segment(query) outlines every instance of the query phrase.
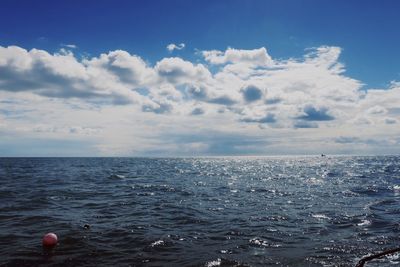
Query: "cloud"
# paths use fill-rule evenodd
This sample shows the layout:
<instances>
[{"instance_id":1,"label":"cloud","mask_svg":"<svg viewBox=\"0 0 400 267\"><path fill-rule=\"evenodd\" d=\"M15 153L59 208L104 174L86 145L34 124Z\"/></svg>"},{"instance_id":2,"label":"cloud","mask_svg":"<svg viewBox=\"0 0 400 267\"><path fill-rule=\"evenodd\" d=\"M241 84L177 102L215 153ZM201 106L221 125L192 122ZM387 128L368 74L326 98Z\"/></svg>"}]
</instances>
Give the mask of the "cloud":
<instances>
[{"instance_id":1,"label":"cloud","mask_svg":"<svg viewBox=\"0 0 400 267\"><path fill-rule=\"evenodd\" d=\"M361 141L360 138L356 137L348 136L341 136L333 140L337 143L344 144L359 143Z\"/></svg>"},{"instance_id":2,"label":"cloud","mask_svg":"<svg viewBox=\"0 0 400 267\"><path fill-rule=\"evenodd\" d=\"M142 111L147 112L153 112L159 114L168 113L172 111L173 107L173 105L167 102L162 103L161 101L160 103L154 102L149 102L151 103L147 103L142 106Z\"/></svg>"},{"instance_id":3,"label":"cloud","mask_svg":"<svg viewBox=\"0 0 400 267\"><path fill-rule=\"evenodd\" d=\"M181 50L185 48L185 44L183 43L181 43L177 45L173 43L172 43L168 45L167 45L166 49L170 52L173 52L175 50Z\"/></svg>"},{"instance_id":4,"label":"cloud","mask_svg":"<svg viewBox=\"0 0 400 267\"><path fill-rule=\"evenodd\" d=\"M245 108L247 116L254 114L253 120L259 120L264 108L262 102L249 106L242 106L246 103L255 103L265 97L265 90L260 88L269 88L268 97L264 102L265 106L273 105L285 120L296 117L296 111L305 101L322 102L331 110L336 108L335 101L345 105L356 102L359 96L355 95L360 85L357 81L341 76L342 66L336 61L341 49L326 47L318 48L305 56L304 60L273 61L264 48L249 50L242 50L229 48L224 52L203 52L206 60L226 66L214 73L201 63L195 64L178 57L164 58L151 67L139 56L120 50L111 51L95 57L79 60L70 52L50 54L46 51L33 49L29 51L18 47L1 48L0 75L0 90L31 92L38 95L55 98L76 98L99 104L109 104L116 105L137 104L142 106L142 112L169 113L179 107L175 103L187 103L197 101L229 107L230 112L240 114ZM311 110L304 110L303 120L327 120L333 117L328 114L323 114L324 110ZM347 96L341 95L346 90Z\"/></svg>"},{"instance_id":5,"label":"cloud","mask_svg":"<svg viewBox=\"0 0 400 267\"><path fill-rule=\"evenodd\" d=\"M116 82L120 82L132 86L141 86L149 80L154 78L154 73L152 69L148 67L144 61L138 56L129 54L128 52L120 50L110 51L108 54L102 54L97 58L93 58L90 60L85 60L84 63L88 68L88 71L92 71L96 74L103 74L107 75Z\"/></svg>"},{"instance_id":6,"label":"cloud","mask_svg":"<svg viewBox=\"0 0 400 267\"><path fill-rule=\"evenodd\" d=\"M212 98L211 98L207 101L210 103L218 104L228 106L234 105L237 101L229 96L227 95L221 95L223 96L219 96Z\"/></svg>"},{"instance_id":7,"label":"cloud","mask_svg":"<svg viewBox=\"0 0 400 267\"><path fill-rule=\"evenodd\" d=\"M198 101L202 101L210 103L218 104L228 106L234 105L234 104L238 102L233 98L227 94L224 94L224 92L219 92L210 90L209 88L205 86L192 84L188 84L186 87L186 92L189 98L191 98Z\"/></svg>"},{"instance_id":8,"label":"cloud","mask_svg":"<svg viewBox=\"0 0 400 267\"><path fill-rule=\"evenodd\" d=\"M206 51L202 51L202 55L206 61L212 64L218 65L232 63L247 63L258 66L267 66L273 63L272 59L267 52L266 48L262 46L262 48L250 50L244 50L229 48L224 52L216 50Z\"/></svg>"},{"instance_id":9,"label":"cloud","mask_svg":"<svg viewBox=\"0 0 400 267\"><path fill-rule=\"evenodd\" d=\"M139 100L137 93L131 91L131 88L127 87L120 83L117 77L103 65L98 62L108 60L108 56L113 56L113 52L108 55L103 54L99 59L95 58L91 60L78 61L72 53L62 54L56 53L52 55L42 50L33 49L29 51L15 46L11 46L7 48L0 47L0 90L16 92L28 91L43 96L59 98L79 98L115 104L125 104L132 103Z\"/></svg>"},{"instance_id":10,"label":"cloud","mask_svg":"<svg viewBox=\"0 0 400 267\"><path fill-rule=\"evenodd\" d=\"M96 135L100 133L101 132L101 128L96 128L81 126L76 125L74 126L64 126L62 127L45 124L40 124L33 127L33 131L39 133L51 133L56 134L58 133L67 134L88 135L86 136L92 135Z\"/></svg>"},{"instance_id":11,"label":"cloud","mask_svg":"<svg viewBox=\"0 0 400 267\"><path fill-rule=\"evenodd\" d=\"M371 138L365 137L363 138L351 136L341 136L339 137L334 139L335 143L339 143L338 144L350 146L361 145L365 146L366 145L380 146L385 147L392 145L394 145L399 141L395 140L391 140L378 138Z\"/></svg>"},{"instance_id":12,"label":"cloud","mask_svg":"<svg viewBox=\"0 0 400 267\"><path fill-rule=\"evenodd\" d=\"M393 150L399 145L394 141L400 133L396 126L400 118L400 82L392 81L388 88L372 88L361 90L363 83L348 76L344 64L339 61L342 48L331 46L323 46L308 50L303 57L284 59L272 58L264 47L248 50L229 48L224 51L213 50L201 52L201 58L189 60L178 57L164 57L153 63L138 55L122 50L116 50L85 58L78 57L66 48L54 53L37 49L27 50L18 46L0 47L0 107L2 131L7 131L10 136L17 132L27 135L59 136L63 138L83 138L87 136L96 137L97 146L102 152L124 153L154 151L161 146L165 149L173 149L173 144L166 144L151 138L152 134L160 136L174 130L189 135L196 128L228 134L235 130L239 136L272 138L282 145L281 138L287 137L288 145L301 149L296 138L307 130L306 143L313 144L314 140L327 140L339 146L347 140L340 136L359 136L363 140L393 140L383 144ZM216 143L206 138L186 145L185 149L200 149L207 152L210 146L219 147ZM362 142L361 145L377 148L381 141L374 142ZM116 130L125 137L116 136Z\"/></svg>"},{"instance_id":13,"label":"cloud","mask_svg":"<svg viewBox=\"0 0 400 267\"><path fill-rule=\"evenodd\" d=\"M272 97L274 98L269 98L265 100L265 104L271 105L280 103L282 100L281 98L277 97Z\"/></svg>"},{"instance_id":14,"label":"cloud","mask_svg":"<svg viewBox=\"0 0 400 267\"><path fill-rule=\"evenodd\" d=\"M195 65L190 62L177 57L171 58L165 58L158 62L155 67L155 71L157 72L160 77L173 84L179 84L190 83L198 81L204 82L211 78L211 74L207 68L204 65L200 64Z\"/></svg>"},{"instance_id":15,"label":"cloud","mask_svg":"<svg viewBox=\"0 0 400 267\"><path fill-rule=\"evenodd\" d=\"M261 89L260 89L256 86L252 85L248 85L241 90L243 95L244 100L247 102L253 102L261 99L263 95L263 93Z\"/></svg>"},{"instance_id":16,"label":"cloud","mask_svg":"<svg viewBox=\"0 0 400 267\"><path fill-rule=\"evenodd\" d=\"M77 45L73 44L61 44L61 46L71 49L76 49L77 47Z\"/></svg>"},{"instance_id":17,"label":"cloud","mask_svg":"<svg viewBox=\"0 0 400 267\"><path fill-rule=\"evenodd\" d=\"M262 123L275 123L276 121L275 115L271 113L270 113L260 118L245 118L241 119L242 122L246 122L253 123L251 122Z\"/></svg>"},{"instance_id":18,"label":"cloud","mask_svg":"<svg viewBox=\"0 0 400 267\"><path fill-rule=\"evenodd\" d=\"M193 109L191 113L191 115L201 115L205 113L204 109L200 107L197 107Z\"/></svg>"},{"instance_id":19,"label":"cloud","mask_svg":"<svg viewBox=\"0 0 400 267\"><path fill-rule=\"evenodd\" d=\"M293 127L296 128L304 129L311 128L319 128L318 124L314 122L304 121L295 121Z\"/></svg>"},{"instance_id":20,"label":"cloud","mask_svg":"<svg viewBox=\"0 0 400 267\"><path fill-rule=\"evenodd\" d=\"M172 151L178 155L184 155L188 156L201 155L217 156L230 155L260 155L270 143L261 136L255 135L249 135L237 133L232 133L216 131L200 131L191 134L181 133L170 133L162 137L169 143L177 144ZM153 150L150 155L170 154L172 150L164 151L162 149Z\"/></svg>"},{"instance_id":21,"label":"cloud","mask_svg":"<svg viewBox=\"0 0 400 267\"><path fill-rule=\"evenodd\" d=\"M328 109L324 107L322 107L319 109L316 108L310 105L304 107L303 112L306 114L298 116L297 119L308 121L328 121L336 119L332 116L328 114Z\"/></svg>"},{"instance_id":22,"label":"cloud","mask_svg":"<svg viewBox=\"0 0 400 267\"><path fill-rule=\"evenodd\" d=\"M397 122L398 121L394 118L385 118L385 123L388 124L396 124Z\"/></svg>"},{"instance_id":23,"label":"cloud","mask_svg":"<svg viewBox=\"0 0 400 267\"><path fill-rule=\"evenodd\" d=\"M372 114L386 114L387 112L387 111L384 107L380 106L377 105L377 106L372 107L367 110L367 113Z\"/></svg>"}]
</instances>

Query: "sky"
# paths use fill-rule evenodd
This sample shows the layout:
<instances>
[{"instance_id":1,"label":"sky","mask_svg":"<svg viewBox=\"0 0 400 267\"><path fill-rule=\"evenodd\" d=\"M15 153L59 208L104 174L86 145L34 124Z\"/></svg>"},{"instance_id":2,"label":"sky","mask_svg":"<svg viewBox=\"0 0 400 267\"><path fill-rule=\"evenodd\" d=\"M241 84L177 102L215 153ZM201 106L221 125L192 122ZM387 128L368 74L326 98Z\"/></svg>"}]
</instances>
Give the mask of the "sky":
<instances>
[{"instance_id":1,"label":"sky","mask_svg":"<svg viewBox=\"0 0 400 267\"><path fill-rule=\"evenodd\" d=\"M2 0L0 12L0 156L215 156L349 154L353 155L400 154L400 20L398 16L400 2L395 0L369 1L342 0L196 1L105 1L38 1Z\"/></svg>"}]
</instances>

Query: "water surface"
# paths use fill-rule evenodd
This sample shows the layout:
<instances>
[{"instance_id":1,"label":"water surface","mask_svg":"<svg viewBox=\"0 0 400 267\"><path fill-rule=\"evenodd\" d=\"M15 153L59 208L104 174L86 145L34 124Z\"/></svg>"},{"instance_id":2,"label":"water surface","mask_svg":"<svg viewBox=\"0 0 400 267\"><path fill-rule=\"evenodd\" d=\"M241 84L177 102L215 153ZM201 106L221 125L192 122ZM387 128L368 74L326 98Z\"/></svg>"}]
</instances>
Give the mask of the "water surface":
<instances>
[{"instance_id":1,"label":"water surface","mask_svg":"<svg viewBox=\"0 0 400 267\"><path fill-rule=\"evenodd\" d=\"M295 266L354 266L361 256L381 250L400 246L400 157L389 156L385 157L307 157L150 159L142 158L0 158L0 266ZM57 232L60 243L52 253L42 251L41 237L47 232ZM391 266L400 264L398 254L365 266Z\"/></svg>"}]
</instances>

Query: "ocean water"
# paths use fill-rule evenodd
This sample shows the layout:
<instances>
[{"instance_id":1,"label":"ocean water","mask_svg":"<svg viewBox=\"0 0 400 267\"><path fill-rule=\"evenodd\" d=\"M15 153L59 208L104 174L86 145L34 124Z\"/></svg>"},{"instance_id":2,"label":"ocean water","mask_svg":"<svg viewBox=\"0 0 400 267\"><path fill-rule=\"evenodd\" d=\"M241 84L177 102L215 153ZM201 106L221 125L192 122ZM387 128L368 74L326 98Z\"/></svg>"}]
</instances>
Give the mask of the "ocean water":
<instances>
[{"instance_id":1,"label":"ocean water","mask_svg":"<svg viewBox=\"0 0 400 267\"><path fill-rule=\"evenodd\" d=\"M354 266L362 256L390 248L400 247L400 157L260 157L152 159L148 158L0 158L0 266L264 266ZM40 238L47 232L55 232L59 238L59 245L52 251L43 251ZM399 254L370 262L365 266L400 266Z\"/></svg>"}]
</instances>

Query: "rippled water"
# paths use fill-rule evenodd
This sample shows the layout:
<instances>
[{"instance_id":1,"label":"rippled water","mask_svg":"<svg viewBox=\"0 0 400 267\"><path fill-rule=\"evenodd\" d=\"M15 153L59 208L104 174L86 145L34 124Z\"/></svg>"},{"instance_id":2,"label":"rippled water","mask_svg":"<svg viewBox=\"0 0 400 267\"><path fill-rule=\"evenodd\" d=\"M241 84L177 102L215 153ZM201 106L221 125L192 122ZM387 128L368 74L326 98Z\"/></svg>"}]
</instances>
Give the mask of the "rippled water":
<instances>
[{"instance_id":1,"label":"rippled water","mask_svg":"<svg viewBox=\"0 0 400 267\"><path fill-rule=\"evenodd\" d=\"M198 158L176 159L107 158L0 158L0 265L7 266L269 266L354 266L361 256L381 250L400 246L400 157L279 157L273 158ZM51 230L59 235L59 244L53 252L42 251L41 237ZM399 254L370 263L365 266L391 266L400 264Z\"/></svg>"}]
</instances>

